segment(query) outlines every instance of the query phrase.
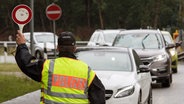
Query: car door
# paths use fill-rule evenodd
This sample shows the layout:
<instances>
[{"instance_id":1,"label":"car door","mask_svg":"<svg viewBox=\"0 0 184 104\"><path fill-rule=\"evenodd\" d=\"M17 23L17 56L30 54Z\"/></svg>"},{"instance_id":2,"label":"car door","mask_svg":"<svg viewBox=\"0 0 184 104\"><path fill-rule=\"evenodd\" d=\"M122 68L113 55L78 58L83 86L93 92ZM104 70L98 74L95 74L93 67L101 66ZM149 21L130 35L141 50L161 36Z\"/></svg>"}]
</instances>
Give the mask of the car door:
<instances>
[{"instance_id":1,"label":"car door","mask_svg":"<svg viewBox=\"0 0 184 104\"><path fill-rule=\"evenodd\" d=\"M139 57L135 51L134 49L133 52L133 53L135 61L137 68L137 74L138 78L137 76L138 79L137 79L142 91L142 101L145 101L148 97L151 84L151 77L150 72L141 72L139 66L143 63L141 62Z\"/></svg>"}]
</instances>

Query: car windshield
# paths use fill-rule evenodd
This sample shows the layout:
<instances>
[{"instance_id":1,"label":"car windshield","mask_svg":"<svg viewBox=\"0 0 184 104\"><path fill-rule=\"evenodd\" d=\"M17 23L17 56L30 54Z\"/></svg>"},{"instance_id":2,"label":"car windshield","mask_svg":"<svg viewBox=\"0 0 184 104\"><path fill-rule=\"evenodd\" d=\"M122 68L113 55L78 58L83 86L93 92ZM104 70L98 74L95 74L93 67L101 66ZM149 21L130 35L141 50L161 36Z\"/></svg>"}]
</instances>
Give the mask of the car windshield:
<instances>
[{"instance_id":1,"label":"car windshield","mask_svg":"<svg viewBox=\"0 0 184 104\"><path fill-rule=\"evenodd\" d=\"M106 71L131 71L131 61L130 57L128 53L117 52L101 51L83 51L76 53L76 55L78 59L83 61L87 63L93 70Z\"/></svg>"},{"instance_id":2,"label":"car windshield","mask_svg":"<svg viewBox=\"0 0 184 104\"><path fill-rule=\"evenodd\" d=\"M36 41L39 43L43 43L47 42L54 43L54 36L50 34L51 35L45 34L40 34L42 35L38 34L40 35L35 35ZM57 35L56 37L56 42L57 40Z\"/></svg>"},{"instance_id":3,"label":"car windshield","mask_svg":"<svg viewBox=\"0 0 184 104\"><path fill-rule=\"evenodd\" d=\"M104 33L105 42L112 43L115 38L117 34L118 33Z\"/></svg>"},{"instance_id":4,"label":"car windshield","mask_svg":"<svg viewBox=\"0 0 184 104\"><path fill-rule=\"evenodd\" d=\"M166 42L170 44L174 44L174 41L173 41L171 36L169 36L170 34L166 35L163 35Z\"/></svg>"},{"instance_id":5,"label":"car windshield","mask_svg":"<svg viewBox=\"0 0 184 104\"><path fill-rule=\"evenodd\" d=\"M158 49L163 47L161 40L161 38L158 34L148 33L150 34L146 33L138 33L134 34L122 34L117 37L114 43L114 46L120 46L133 48L142 49Z\"/></svg>"}]
</instances>

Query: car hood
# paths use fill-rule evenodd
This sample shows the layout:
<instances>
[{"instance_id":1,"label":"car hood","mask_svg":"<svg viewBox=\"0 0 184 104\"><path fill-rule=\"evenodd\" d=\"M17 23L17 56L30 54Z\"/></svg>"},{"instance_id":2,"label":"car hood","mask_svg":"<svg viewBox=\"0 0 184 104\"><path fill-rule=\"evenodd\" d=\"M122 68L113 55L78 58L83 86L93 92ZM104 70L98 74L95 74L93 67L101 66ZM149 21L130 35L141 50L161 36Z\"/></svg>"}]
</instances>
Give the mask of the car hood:
<instances>
[{"instance_id":1,"label":"car hood","mask_svg":"<svg viewBox=\"0 0 184 104\"><path fill-rule=\"evenodd\" d=\"M105 87L105 89L118 89L126 86L133 85L135 82L136 81L134 76L135 76L133 72L129 72L115 71L95 71L97 75L102 82Z\"/></svg>"},{"instance_id":2,"label":"car hood","mask_svg":"<svg viewBox=\"0 0 184 104\"><path fill-rule=\"evenodd\" d=\"M164 52L165 54L164 49L135 49L135 50L139 56L140 58L144 58L151 57L157 55L164 54Z\"/></svg>"}]
</instances>

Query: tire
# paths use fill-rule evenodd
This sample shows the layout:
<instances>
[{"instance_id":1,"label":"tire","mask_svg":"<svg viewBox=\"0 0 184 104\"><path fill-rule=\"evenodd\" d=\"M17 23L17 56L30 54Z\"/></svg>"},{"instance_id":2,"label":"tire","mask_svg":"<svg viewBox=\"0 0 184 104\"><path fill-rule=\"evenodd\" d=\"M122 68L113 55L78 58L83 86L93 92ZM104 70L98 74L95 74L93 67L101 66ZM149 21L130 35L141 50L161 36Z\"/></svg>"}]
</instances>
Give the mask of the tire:
<instances>
[{"instance_id":1,"label":"tire","mask_svg":"<svg viewBox=\"0 0 184 104\"><path fill-rule=\"evenodd\" d=\"M166 80L162 82L162 87L170 87L171 81L172 83L171 78L166 78L168 79L164 79Z\"/></svg>"},{"instance_id":2,"label":"tire","mask_svg":"<svg viewBox=\"0 0 184 104\"><path fill-rule=\"evenodd\" d=\"M43 57L40 51L36 51L35 56L37 59L43 59Z\"/></svg>"},{"instance_id":3,"label":"tire","mask_svg":"<svg viewBox=\"0 0 184 104\"><path fill-rule=\"evenodd\" d=\"M177 67L176 68L172 68L172 72L175 73L177 73L178 72Z\"/></svg>"}]
</instances>

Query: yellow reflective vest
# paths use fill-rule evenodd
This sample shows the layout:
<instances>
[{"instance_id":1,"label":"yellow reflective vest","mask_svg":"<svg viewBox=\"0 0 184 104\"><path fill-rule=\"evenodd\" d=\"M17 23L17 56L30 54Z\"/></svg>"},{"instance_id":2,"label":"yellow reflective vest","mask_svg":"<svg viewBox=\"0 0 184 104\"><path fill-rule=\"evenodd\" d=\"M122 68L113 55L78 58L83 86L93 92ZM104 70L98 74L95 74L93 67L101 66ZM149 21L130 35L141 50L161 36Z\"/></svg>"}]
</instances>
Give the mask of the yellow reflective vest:
<instances>
[{"instance_id":1,"label":"yellow reflective vest","mask_svg":"<svg viewBox=\"0 0 184 104\"><path fill-rule=\"evenodd\" d=\"M79 60L69 58L65 57L61 57L54 60L46 60L44 63L42 72L41 87L41 99L40 104L89 104L88 95L88 88L93 80L95 76L95 72L88 67L88 65L83 62Z\"/></svg>"}]
</instances>

